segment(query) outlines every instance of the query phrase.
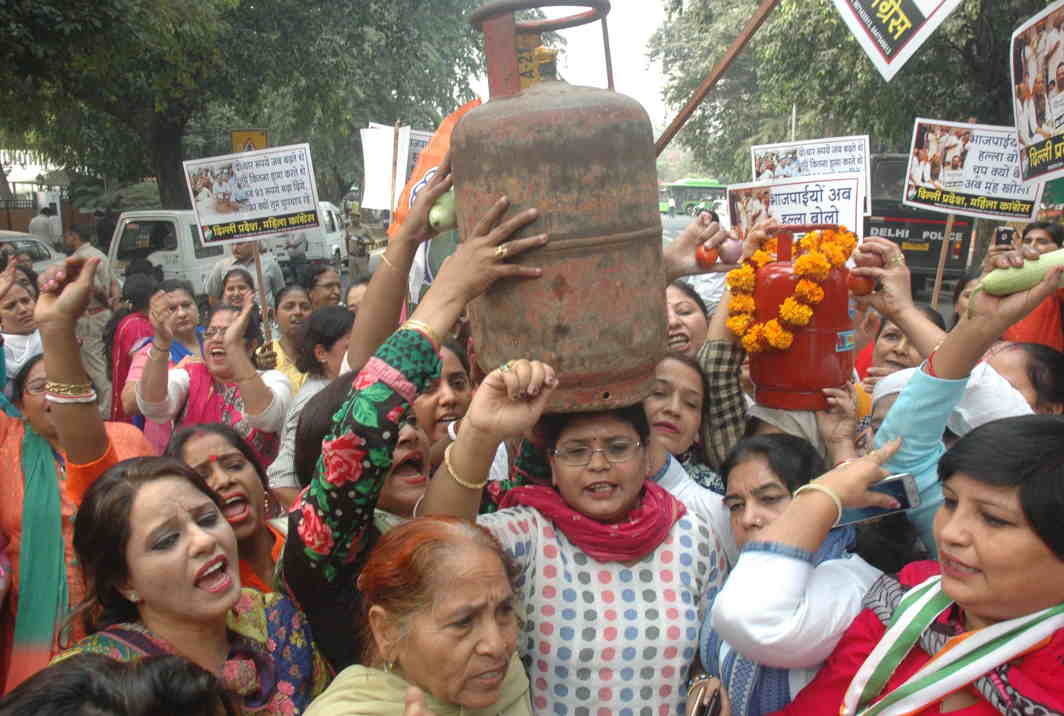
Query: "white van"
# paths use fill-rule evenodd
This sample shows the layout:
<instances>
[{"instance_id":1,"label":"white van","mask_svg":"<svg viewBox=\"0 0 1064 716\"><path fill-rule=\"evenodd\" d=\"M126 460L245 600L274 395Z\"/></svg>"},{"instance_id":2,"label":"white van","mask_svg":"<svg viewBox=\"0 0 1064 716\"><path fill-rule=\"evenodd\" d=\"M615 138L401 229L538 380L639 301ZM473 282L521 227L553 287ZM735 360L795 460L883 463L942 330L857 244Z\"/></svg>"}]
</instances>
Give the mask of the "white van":
<instances>
[{"instance_id":1,"label":"white van","mask_svg":"<svg viewBox=\"0 0 1064 716\"><path fill-rule=\"evenodd\" d=\"M202 292L207 278L216 262L231 254L224 245L203 245L193 210L139 210L121 213L108 252L113 271L120 280L127 266L132 259L143 258L162 269L164 278L189 281L197 292ZM346 251L342 215L335 206L327 202L318 202L322 226L306 231L308 242L307 261L313 263L345 263ZM265 241L265 246L283 266L289 263L283 237Z\"/></svg>"}]
</instances>

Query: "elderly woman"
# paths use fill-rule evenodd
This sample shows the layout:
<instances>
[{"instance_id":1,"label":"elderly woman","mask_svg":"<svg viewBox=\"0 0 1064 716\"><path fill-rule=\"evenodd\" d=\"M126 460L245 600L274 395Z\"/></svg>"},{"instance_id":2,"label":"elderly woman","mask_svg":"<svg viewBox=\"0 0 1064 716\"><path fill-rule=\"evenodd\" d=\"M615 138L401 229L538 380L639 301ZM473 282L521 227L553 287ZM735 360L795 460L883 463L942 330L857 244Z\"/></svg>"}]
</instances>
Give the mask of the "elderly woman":
<instances>
[{"instance_id":1,"label":"elderly woman","mask_svg":"<svg viewBox=\"0 0 1064 716\"><path fill-rule=\"evenodd\" d=\"M500 511L478 518L501 542L520 573L519 612L527 622L519 649L528 669L537 675L533 685L533 705L536 713L591 707L619 710L624 704L652 702L673 714L686 702L685 678L697 648L698 627L706 593L721 586L728 558L712 522L697 510L691 509L650 478L648 451L649 430L642 404L603 412L549 415L541 425L553 486L519 486L505 493ZM525 434L535 425L557 381L550 366L520 359L490 373L478 389L456 442L448 449L443 466L429 485L424 513L474 517L495 450L502 440Z\"/></svg>"},{"instance_id":2,"label":"elderly woman","mask_svg":"<svg viewBox=\"0 0 1064 716\"><path fill-rule=\"evenodd\" d=\"M54 417L69 410L90 412L96 421L100 420L94 393L84 373L73 326L84 309L92 283L87 271L80 282L70 289L63 302L46 293L36 305L35 316L48 355L36 355L23 365L14 380L14 401L22 415L19 419L0 414L0 522L0 532L9 540L6 549L12 568L9 596L0 607L0 680L7 691L44 666L55 651L54 637L71 605L79 603L84 587L72 544L73 520L85 491L96 474L80 475L67 469L70 460L77 459L78 451L69 454ZM95 450L107 450L119 458L150 454L151 448L132 424L100 422L100 432L91 436ZM11 268L0 274L0 302L13 283ZM63 269L72 272L81 268L82 259L64 262Z\"/></svg>"},{"instance_id":3,"label":"elderly woman","mask_svg":"<svg viewBox=\"0 0 1064 716\"><path fill-rule=\"evenodd\" d=\"M313 310L328 306L335 306L340 304L342 285L340 277L336 270L330 267L322 265L315 265L304 271L301 283L309 299Z\"/></svg>"},{"instance_id":4,"label":"elderly woman","mask_svg":"<svg viewBox=\"0 0 1064 716\"><path fill-rule=\"evenodd\" d=\"M1058 516L1064 507L1060 485L1064 477L1064 418L1034 415L993 421L964 437L937 464L943 497L933 521L939 561L911 563L896 576L883 576L864 598L865 608L851 624L817 676L781 714L878 713L895 705L906 713L935 714L958 713L985 716L1013 711L1056 713L1064 709L1059 683L1060 662L1064 657L1064 544ZM793 500L794 509L802 512L798 531L783 539L793 544L821 533L837 516L835 498L845 507L866 504L865 488L885 473L854 463L817 480L834 498L814 490Z\"/></svg>"},{"instance_id":5,"label":"elderly woman","mask_svg":"<svg viewBox=\"0 0 1064 716\"><path fill-rule=\"evenodd\" d=\"M232 528L237 541L241 585L265 592L272 592L275 567L284 546L288 523L282 516L282 506L267 484L266 472L251 446L230 426L218 423L208 423L182 429L175 433L166 450L167 455L177 458L200 474L222 500L222 515Z\"/></svg>"},{"instance_id":6,"label":"elderly woman","mask_svg":"<svg viewBox=\"0 0 1064 716\"><path fill-rule=\"evenodd\" d=\"M152 315L155 334L149 359L137 388L137 400L141 412L146 418L159 422L174 421L176 427L211 422L230 424L253 447L264 465L269 465L276 456L279 446L279 435L291 397L291 390L287 376L276 370L257 372L252 362L252 354L261 337L257 318L253 314L254 303L246 301L242 308L226 305L214 306L204 334L204 362L171 368L169 362L175 316Z\"/></svg>"},{"instance_id":7,"label":"elderly woman","mask_svg":"<svg viewBox=\"0 0 1064 716\"><path fill-rule=\"evenodd\" d=\"M355 316L342 307L332 306L315 311L311 314L300 340L295 360L296 366L307 378L293 400L288 412L282 434L280 452L268 471L270 486L284 491L287 505L294 499L298 484L293 461L296 448L296 432L302 412L308 401L338 376L342 357L347 351Z\"/></svg>"},{"instance_id":8,"label":"elderly woman","mask_svg":"<svg viewBox=\"0 0 1064 716\"><path fill-rule=\"evenodd\" d=\"M422 518L393 529L377 543L358 578L369 635L361 663L345 669L305 713L312 716L416 713L416 704L438 716L465 714L472 716L527 716L531 714L527 678L516 653L519 626L512 583L516 574L499 542L485 528L453 518Z\"/></svg>"}]
</instances>

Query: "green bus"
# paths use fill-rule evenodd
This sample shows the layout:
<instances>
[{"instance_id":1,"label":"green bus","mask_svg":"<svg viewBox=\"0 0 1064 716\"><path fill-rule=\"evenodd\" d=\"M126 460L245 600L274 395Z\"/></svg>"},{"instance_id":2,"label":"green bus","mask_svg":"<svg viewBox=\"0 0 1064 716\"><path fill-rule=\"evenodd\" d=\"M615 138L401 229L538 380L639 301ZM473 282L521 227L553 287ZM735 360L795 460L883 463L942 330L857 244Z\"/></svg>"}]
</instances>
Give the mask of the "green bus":
<instances>
[{"instance_id":1,"label":"green bus","mask_svg":"<svg viewBox=\"0 0 1064 716\"><path fill-rule=\"evenodd\" d=\"M721 183L713 178L684 178L672 183L660 185L659 211L671 215L681 212L692 216L703 210L716 210L717 202L722 201L726 198L727 185Z\"/></svg>"}]
</instances>

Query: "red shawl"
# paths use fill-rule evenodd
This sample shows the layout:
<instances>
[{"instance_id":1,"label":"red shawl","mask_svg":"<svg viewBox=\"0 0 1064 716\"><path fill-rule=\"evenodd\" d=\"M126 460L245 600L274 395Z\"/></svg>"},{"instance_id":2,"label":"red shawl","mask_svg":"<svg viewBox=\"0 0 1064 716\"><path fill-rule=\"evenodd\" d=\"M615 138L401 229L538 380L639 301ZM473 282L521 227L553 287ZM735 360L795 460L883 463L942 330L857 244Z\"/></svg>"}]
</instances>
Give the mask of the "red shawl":
<instances>
[{"instance_id":1,"label":"red shawl","mask_svg":"<svg viewBox=\"0 0 1064 716\"><path fill-rule=\"evenodd\" d=\"M657 483L647 480L639 503L622 523L607 524L588 517L570 507L554 488L542 486L526 486L514 488L505 493L500 506L504 508L520 505L533 507L546 517L578 548L599 562L630 562L638 560L654 551L668 536L674 523L687 512L685 506Z\"/></svg>"}]
</instances>

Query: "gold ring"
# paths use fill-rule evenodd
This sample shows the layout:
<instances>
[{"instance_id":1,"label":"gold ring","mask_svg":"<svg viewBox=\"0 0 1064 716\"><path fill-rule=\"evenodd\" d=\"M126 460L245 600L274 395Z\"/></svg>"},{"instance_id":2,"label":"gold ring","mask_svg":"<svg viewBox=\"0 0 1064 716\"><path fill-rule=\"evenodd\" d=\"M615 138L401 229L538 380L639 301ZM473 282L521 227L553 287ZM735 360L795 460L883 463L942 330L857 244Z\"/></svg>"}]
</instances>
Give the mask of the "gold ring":
<instances>
[{"instance_id":1,"label":"gold ring","mask_svg":"<svg viewBox=\"0 0 1064 716\"><path fill-rule=\"evenodd\" d=\"M511 371L510 365L512 361L507 361L498 367L499 372L506 373ZM498 248L503 248L502 246Z\"/></svg>"},{"instance_id":2,"label":"gold ring","mask_svg":"<svg viewBox=\"0 0 1064 716\"><path fill-rule=\"evenodd\" d=\"M501 245L496 247L495 252L496 257L500 259L504 259L507 255L508 251L508 247L505 245Z\"/></svg>"},{"instance_id":3,"label":"gold ring","mask_svg":"<svg viewBox=\"0 0 1064 716\"><path fill-rule=\"evenodd\" d=\"M893 256L890 261L891 265L898 266L905 265L906 263L905 259L903 254L898 254Z\"/></svg>"}]
</instances>

